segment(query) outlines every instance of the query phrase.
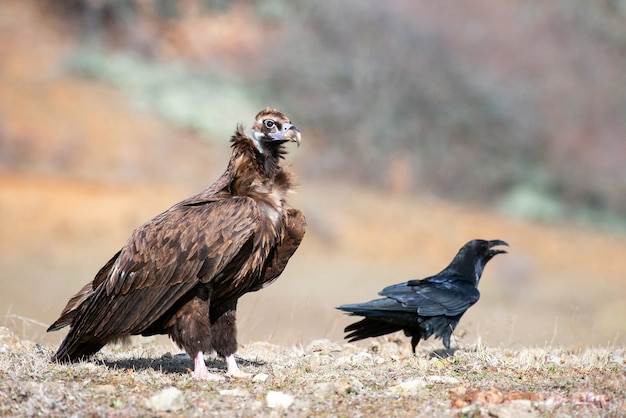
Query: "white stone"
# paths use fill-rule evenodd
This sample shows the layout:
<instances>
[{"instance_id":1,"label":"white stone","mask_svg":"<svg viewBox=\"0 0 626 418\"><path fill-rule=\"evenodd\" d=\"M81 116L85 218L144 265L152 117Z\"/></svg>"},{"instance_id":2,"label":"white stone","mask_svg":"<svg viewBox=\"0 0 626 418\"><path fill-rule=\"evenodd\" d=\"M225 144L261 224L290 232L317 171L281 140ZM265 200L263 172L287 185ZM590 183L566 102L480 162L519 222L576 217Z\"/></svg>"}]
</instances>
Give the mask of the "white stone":
<instances>
[{"instance_id":1,"label":"white stone","mask_svg":"<svg viewBox=\"0 0 626 418\"><path fill-rule=\"evenodd\" d=\"M400 383L396 385L389 388L387 393L394 395L413 395L417 393L420 389L425 387L428 383L423 379L412 379Z\"/></svg>"},{"instance_id":2,"label":"white stone","mask_svg":"<svg viewBox=\"0 0 626 418\"><path fill-rule=\"evenodd\" d=\"M247 390L240 388L237 388L233 389L224 389L219 391L219 395L223 396L244 397L249 395L249 393Z\"/></svg>"},{"instance_id":3,"label":"white stone","mask_svg":"<svg viewBox=\"0 0 626 418\"><path fill-rule=\"evenodd\" d=\"M275 391L269 391L266 396L266 403L269 408L287 408L294 402L294 398L290 395L283 392Z\"/></svg>"},{"instance_id":4,"label":"white stone","mask_svg":"<svg viewBox=\"0 0 626 418\"><path fill-rule=\"evenodd\" d=\"M257 382L261 383L266 381L269 377L269 375L264 373L258 373L253 377L252 382Z\"/></svg>"},{"instance_id":5,"label":"white stone","mask_svg":"<svg viewBox=\"0 0 626 418\"><path fill-rule=\"evenodd\" d=\"M149 399L147 405L151 408L157 411L177 411L183 409L184 404L183 393L178 389L174 387L169 387L164 389Z\"/></svg>"},{"instance_id":6,"label":"white stone","mask_svg":"<svg viewBox=\"0 0 626 418\"><path fill-rule=\"evenodd\" d=\"M429 376L426 378L428 382L436 384L453 384L455 385L460 383L461 382L457 379L453 377L445 376L440 376L434 375L436 376Z\"/></svg>"}]
</instances>

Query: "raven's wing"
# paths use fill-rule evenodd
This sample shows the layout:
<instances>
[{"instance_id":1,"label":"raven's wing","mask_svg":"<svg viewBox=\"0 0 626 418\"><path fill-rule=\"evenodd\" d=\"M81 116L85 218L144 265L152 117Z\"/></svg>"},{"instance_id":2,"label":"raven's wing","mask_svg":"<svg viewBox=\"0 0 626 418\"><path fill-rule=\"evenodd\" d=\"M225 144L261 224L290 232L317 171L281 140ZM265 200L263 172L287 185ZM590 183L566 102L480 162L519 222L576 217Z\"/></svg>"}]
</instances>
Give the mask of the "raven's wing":
<instances>
[{"instance_id":1,"label":"raven's wing","mask_svg":"<svg viewBox=\"0 0 626 418\"><path fill-rule=\"evenodd\" d=\"M259 218L258 208L252 198L237 197L224 200L194 202L190 205L177 205L135 230L109 270L106 278L93 289L93 295L84 301L79 314L74 313L70 334L100 337L140 333L158 320L192 289L200 283L207 283L215 280L228 281L229 277L219 277L222 270L231 262L245 259L251 246L246 244L251 240Z\"/></svg>"},{"instance_id":2,"label":"raven's wing","mask_svg":"<svg viewBox=\"0 0 626 418\"><path fill-rule=\"evenodd\" d=\"M390 286L384 289L379 294L393 300L401 306L401 311L415 312L421 316L435 316L439 315L454 316L463 314L467 309L479 300L480 295L478 289L474 286L468 283L456 281L450 282L451 281L437 283L421 280L416 280Z\"/></svg>"}]
</instances>

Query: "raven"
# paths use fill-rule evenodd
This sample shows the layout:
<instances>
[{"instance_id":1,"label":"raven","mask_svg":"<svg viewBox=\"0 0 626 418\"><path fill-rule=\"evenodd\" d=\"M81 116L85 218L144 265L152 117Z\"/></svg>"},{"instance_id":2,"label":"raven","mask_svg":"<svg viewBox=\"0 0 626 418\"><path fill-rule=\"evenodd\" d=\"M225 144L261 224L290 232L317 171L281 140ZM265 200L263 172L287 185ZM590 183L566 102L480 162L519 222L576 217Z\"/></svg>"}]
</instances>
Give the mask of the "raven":
<instances>
[{"instance_id":1,"label":"raven","mask_svg":"<svg viewBox=\"0 0 626 418\"><path fill-rule=\"evenodd\" d=\"M446 268L436 275L419 280L414 280L386 287L378 294L385 297L364 303L340 305L337 309L347 312L354 316L364 316L362 320L346 327L344 331L349 333L345 338L351 342L367 338L380 336L402 330L407 337L411 337L413 354L421 338L425 340L434 334L436 338L442 338L446 350L450 351L450 337L465 311L479 300L480 294L477 287L485 266L495 255L507 252L493 247L508 244L501 240L472 240L464 245Z\"/></svg>"}]
</instances>

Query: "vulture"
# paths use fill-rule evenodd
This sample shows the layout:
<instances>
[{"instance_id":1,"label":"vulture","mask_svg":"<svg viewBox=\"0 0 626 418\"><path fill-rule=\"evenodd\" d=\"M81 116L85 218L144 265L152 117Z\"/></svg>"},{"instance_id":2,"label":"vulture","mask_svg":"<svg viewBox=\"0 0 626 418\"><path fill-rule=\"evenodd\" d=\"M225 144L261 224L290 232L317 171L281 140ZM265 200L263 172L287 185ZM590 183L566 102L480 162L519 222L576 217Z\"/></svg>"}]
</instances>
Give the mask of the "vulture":
<instances>
[{"instance_id":1,"label":"vulture","mask_svg":"<svg viewBox=\"0 0 626 418\"><path fill-rule=\"evenodd\" d=\"M194 360L193 378L199 380L223 380L224 376L210 373L204 361L204 353L214 351L226 360L227 376L234 378L247 378L251 376L239 369L234 357L237 348L236 325L237 300L246 293L259 290L274 281L283 271L305 234L306 220L300 211L289 206L285 198L294 186L294 176L280 164L286 153L285 144L289 142L301 143L300 132L281 111L269 107L258 112L250 131L238 125L231 138L232 153L225 172L207 189L175 205L134 230L126 243L67 304L60 316L47 330L53 332L69 325L69 331L52 360L59 362L71 362L87 358L108 343L133 335L148 336L165 333Z\"/></svg>"},{"instance_id":2,"label":"vulture","mask_svg":"<svg viewBox=\"0 0 626 418\"><path fill-rule=\"evenodd\" d=\"M379 294L382 298L363 303L341 305L337 308L354 316L360 316L365 318L346 327L344 331L348 333L345 338L350 342L384 335L402 330L406 336L411 338L411 343L413 354L421 338L425 340L433 335L437 338L442 338L444 347L449 351L451 334L468 308L479 300L480 294L477 287L485 266L493 257L506 251L493 247L509 245L502 240L472 240L464 245L458 252L449 265L438 274L419 280L414 280L386 287Z\"/></svg>"}]
</instances>

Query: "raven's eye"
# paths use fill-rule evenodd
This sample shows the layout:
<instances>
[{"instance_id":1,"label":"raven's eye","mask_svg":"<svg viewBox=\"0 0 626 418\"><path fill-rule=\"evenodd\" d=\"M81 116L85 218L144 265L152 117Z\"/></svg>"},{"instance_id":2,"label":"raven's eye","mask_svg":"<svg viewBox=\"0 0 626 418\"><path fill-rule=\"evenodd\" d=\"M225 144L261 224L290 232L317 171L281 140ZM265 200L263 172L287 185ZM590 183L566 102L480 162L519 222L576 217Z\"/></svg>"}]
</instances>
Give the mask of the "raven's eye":
<instances>
[{"instance_id":1,"label":"raven's eye","mask_svg":"<svg viewBox=\"0 0 626 418\"><path fill-rule=\"evenodd\" d=\"M263 121L265 128L269 129L273 129L275 126L276 125L274 121L270 119L267 119Z\"/></svg>"}]
</instances>

